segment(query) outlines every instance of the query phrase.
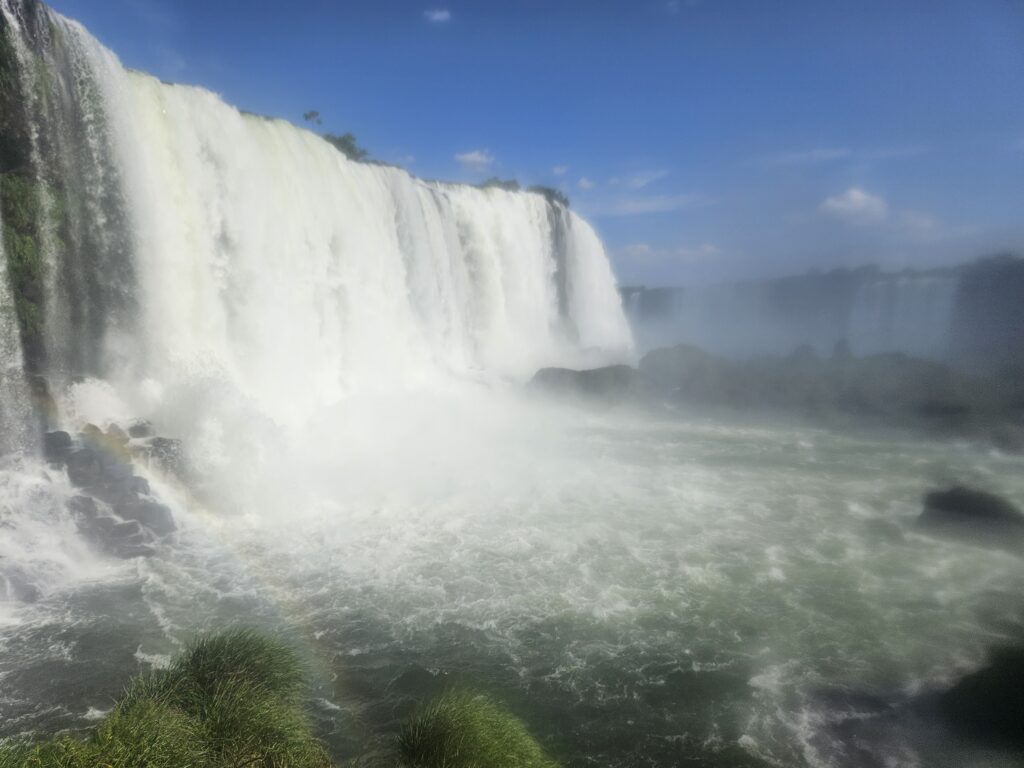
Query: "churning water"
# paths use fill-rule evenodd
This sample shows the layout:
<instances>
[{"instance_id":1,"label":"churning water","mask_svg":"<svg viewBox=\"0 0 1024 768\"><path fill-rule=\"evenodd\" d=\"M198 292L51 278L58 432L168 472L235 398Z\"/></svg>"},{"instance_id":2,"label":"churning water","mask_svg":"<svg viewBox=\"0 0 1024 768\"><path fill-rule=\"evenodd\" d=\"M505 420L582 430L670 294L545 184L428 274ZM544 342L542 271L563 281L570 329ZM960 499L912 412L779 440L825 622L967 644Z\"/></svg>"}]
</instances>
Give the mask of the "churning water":
<instances>
[{"instance_id":1,"label":"churning water","mask_svg":"<svg viewBox=\"0 0 1024 768\"><path fill-rule=\"evenodd\" d=\"M1022 625L1024 574L1013 556L925 538L912 528L921 493L937 483L983 476L987 488L1024 498L1021 464L974 448L775 425L744 426L661 412L576 408L524 394L518 383L545 364L580 365L629 359L631 339L602 244L586 222L541 195L423 182L398 169L351 163L318 137L284 123L241 114L209 93L128 72L81 28L29 0L0 0L0 30L20 73L33 188L44 216L36 233L47 285L33 371L50 384L49 425L68 429L148 418L161 434L182 438L190 470L187 484L140 465L156 496L173 507L180 529L151 557L116 561L95 553L80 537L67 503L77 492L32 446L25 366L6 272L0 269L0 408L7 450L0 469L0 735L89 727L132 673L163 661L194 633L241 622L283 632L303 647L316 675L317 722L340 759L378 749L415 702L456 682L492 692L508 702L570 766L672 766L692 759L732 766L762 760L788 765L906 765L975 760L945 746L906 702L981 662L985 647Z\"/></svg>"},{"instance_id":2,"label":"churning water","mask_svg":"<svg viewBox=\"0 0 1024 768\"><path fill-rule=\"evenodd\" d=\"M953 479L978 479L1019 499L1024 492L1021 464L977 449L778 426L744 426L652 414L568 409L485 390L446 397L365 402L336 414L333 425L293 446L265 487L287 495L224 515L165 485L184 527L177 540L156 557L115 565L74 559L75 578L8 616L0 659L4 731L85 726L138 666L159 662L195 631L241 621L287 632L307 651L319 679L316 707L339 756L370 752L418 699L458 682L494 692L513 705L555 750L580 765L678 765L686 758L731 766L756 755L784 765L990 765L977 756L951 751L932 727L916 720L907 702L982 662L986 647L1022 625L1024 573L1016 556L923 537L913 529L922 490ZM35 492L22 470L4 487L5 501Z\"/></svg>"}]
</instances>

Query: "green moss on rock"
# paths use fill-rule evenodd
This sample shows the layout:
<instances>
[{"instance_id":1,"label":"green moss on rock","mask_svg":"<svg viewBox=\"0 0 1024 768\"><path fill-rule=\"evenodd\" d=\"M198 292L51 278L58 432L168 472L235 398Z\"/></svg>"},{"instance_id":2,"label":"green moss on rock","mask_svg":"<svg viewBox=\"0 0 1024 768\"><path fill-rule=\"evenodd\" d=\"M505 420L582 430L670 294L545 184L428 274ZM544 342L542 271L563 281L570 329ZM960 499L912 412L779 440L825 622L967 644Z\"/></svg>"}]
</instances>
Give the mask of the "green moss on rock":
<instances>
[{"instance_id":1,"label":"green moss on rock","mask_svg":"<svg viewBox=\"0 0 1024 768\"><path fill-rule=\"evenodd\" d=\"M40 229L46 219L47 209L52 207L54 213L60 213L60 207L47 204L52 197L43 186L24 176L13 173L0 174L0 219L4 223L2 232L7 260L8 274L27 363L31 369L37 368L42 356L46 266L40 243Z\"/></svg>"}]
</instances>

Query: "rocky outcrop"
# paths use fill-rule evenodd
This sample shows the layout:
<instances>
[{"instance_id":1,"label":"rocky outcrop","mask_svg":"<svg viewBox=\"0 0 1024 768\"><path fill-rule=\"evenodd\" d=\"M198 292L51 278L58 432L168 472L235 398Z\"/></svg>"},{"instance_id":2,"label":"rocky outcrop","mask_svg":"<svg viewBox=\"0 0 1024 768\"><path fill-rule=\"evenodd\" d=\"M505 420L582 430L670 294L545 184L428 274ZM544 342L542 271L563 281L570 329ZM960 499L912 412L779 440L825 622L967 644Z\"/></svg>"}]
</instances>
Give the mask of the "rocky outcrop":
<instances>
[{"instance_id":1,"label":"rocky outcrop","mask_svg":"<svg viewBox=\"0 0 1024 768\"><path fill-rule=\"evenodd\" d=\"M794 412L817 418L852 419L896 426L913 426L956 435L974 435L994 441L998 436L1001 446L1012 447L1024 424L1024 380L1010 375L967 374L944 364L894 353L855 358L840 344L830 357L821 357L806 345L787 356L766 356L744 360L730 360L689 345L651 351L640 361L639 370L656 393L666 399L695 405Z\"/></svg>"},{"instance_id":2,"label":"rocky outcrop","mask_svg":"<svg viewBox=\"0 0 1024 768\"><path fill-rule=\"evenodd\" d=\"M579 397L609 401L620 400L629 396L642 394L645 389L642 375L635 369L626 365L615 365L600 368L581 370L562 368L545 368L538 371L530 382L532 388L564 396Z\"/></svg>"},{"instance_id":3,"label":"rocky outcrop","mask_svg":"<svg viewBox=\"0 0 1024 768\"><path fill-rule=\"evenodd\" d=\"M947 490L928 493L924 500L924 509L918 520L919 527L931 533L961 538L980 543L1006 548L1019 549L1024 543L1024 514L1008 500L994 494L962 486L957 486Z\"/></svg>"},{"instance_id":4,"label":"rocky outcrop","mask_svg":"<svg viewBox=\"0 0 1024 768\"><path fill-rule=\"evenodd\" d=\"M46 433L43 444L45 456L52 466L65 469L70 480L83 493L71 500L69 507L83 536L97 548L111 555L126 558L152 555L158 539L174 532L177 527L170 509L152 497L148 480L135 474L134 462L138 459L156 463L170 472L181 471L181 455L178 441L152 435L152 427L133 424L127 432L115 424L104 431L93 425L86 425L76 437L62 431Z\"/></svg>"},{"instance_id":5,"label":"rocky outcrop","mask_svg":"<svg viewBox=\"0 0 1024 768\"><path fill-rule=\"evenodd\" d=\"M939 695L938 702L940 711L953 731L974 741L991 747L1024 751L1024 654L1024 647L998 649L991 654L988 666L963 678L949 690Z\"/></svg>"}]
</instances>

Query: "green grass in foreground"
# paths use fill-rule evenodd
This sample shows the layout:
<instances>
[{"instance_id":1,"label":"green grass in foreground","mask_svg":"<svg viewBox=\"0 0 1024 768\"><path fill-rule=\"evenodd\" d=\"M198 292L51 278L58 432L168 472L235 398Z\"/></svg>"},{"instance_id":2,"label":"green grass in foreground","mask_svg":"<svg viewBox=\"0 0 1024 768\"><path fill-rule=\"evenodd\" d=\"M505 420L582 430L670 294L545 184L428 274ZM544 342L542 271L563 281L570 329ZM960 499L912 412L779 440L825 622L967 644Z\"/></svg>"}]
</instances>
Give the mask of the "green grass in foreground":
<instances>
[{"instance_id":1,"label":"green grass in foreground","mask_svg":"<svg viewBox=\"0 0 1024 768\"><path fill-rule=\"evenodd\" d=\"M300 664L291 648L251 631L234 631L197 641L168 668L134 680L118 703L91 738L83 742L66 736L38 745L0 748L0 768L327 768L331 765L323 746L313 737L299 699L303 680Z\"/></svg>"},{"instance_id":2,"label":"green grass in foreground","mask_svg":"<svg viewBox=\"0 0 1024 768\"><path fill-rule=\"evenodd\" d=\"M293 650L277 641L251 631L238 630L197 640L167 668L132 680L119 702L87 740L63 736L42 743L0 745L0 768L330 768L331 763L323 745L313 736L301 702L304 681L301 666ZM485 697L455 691L420 709L402 729L395 754L382 763L389 768L558 768L526 730L522 722Z\"/></svg>"},{"instance_id":3,"label":"green grass in foreground","mask_svg":"<svg viewBox=\"0 0 1024 768\"><path fill-rule=\"evenodd\" d=\"M417 712L403 728L399 740L400 764L405 768L558 768L533 738L519 719L507 713L485 696L453 691Z\"/></svg>"}]
</instances>

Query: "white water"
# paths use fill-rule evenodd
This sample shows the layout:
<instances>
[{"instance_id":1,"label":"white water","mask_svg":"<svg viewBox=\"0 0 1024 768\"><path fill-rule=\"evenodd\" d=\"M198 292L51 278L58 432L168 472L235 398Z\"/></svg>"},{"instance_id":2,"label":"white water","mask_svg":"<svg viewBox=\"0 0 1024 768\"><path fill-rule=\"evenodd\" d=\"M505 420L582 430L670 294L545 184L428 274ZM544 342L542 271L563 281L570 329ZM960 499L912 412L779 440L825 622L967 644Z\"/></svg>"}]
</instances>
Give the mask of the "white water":
<instances>
[{"instance_id":1,"label":"white water","mask_svg":"<svg viewBox=\"0 0 1024 768\"><path fill-rule=\"evenodd\" d=\"M73 432L85 425L150 419L161 434L183 438L200 496L184 501L214 518L232 511L275 520L299 500L310 505L333 504L338 493L377 499L394 487L413 493L454 480L455 461L442 457L444 481L427 476L439 453L469 459L478 452L470 435L452 440L445 419L466 417L481 425L494 417L492 408L452 409L453 404L525 380L542 366L600 364L628 357L633 345L604 248L587 222L536 194L422 181L400 169L352 162L318 136L280 120L245 115L202 88L169 85L127 69L77 23L47 12L40 18L18 0L0 0L0 14L16 50L32 135L32 162L41 194L61 173L81 204L66 231L67 247L55 248L60 223L52 215L39 223L41 249L47 261L46 372L56 405L50 423ZM0 571L28 584L18 594L42 597L66 587L82 557L66 502L74 492L63 479L29 459L5 468L0 493L7 536ZM0 268L0 419L5 449L30 448L29 409L18 330L5 270ZM168 481L149 472L156 488ZM17 599L13 586L0 599ZM82 349L94 351L82 367Z\"/></svg>"},{"instance_id":2,"label":"white water","mask_svg":"<svg viewBox=\"0 0 1024 768\"><path fill-rule=\"evenodd\" d=\"M560 317L555 284L556 259L547 202L538 195L424 182L399 169L353 163L317 136L284 122L243 115L203 89L165 85L146 75L124 72L107 52L94 45L89 52L101 83L128 200L136 256L139 314L136 327L114 342L121 380L145 381L147 392L158 397L184 375L216 376L275 420L297 424L352 393L416 390L468 376L525 378L543 365L583 363L582 346L604 350L595 362L628 353L631 341L605 254L589 226L573 214L567 266L572 295L569 317ZM566 329L580 329L579 346Z\"/></svg>"},{"instance_id":3,"label":"white water","mask_svg":"<svg viewBox=\"0 0 1024 768\"><path fill-rule=\"evenodd\" d=\"M413 695L400 689L405 673L456 675L531 703L531 724L545 734L574 733L573 756L608 765L676 765L680 757L738 748L789 765L856 765L859 752L834 736L817 693L837 689L891 696L936 684L980 663L985 648L1021 622L1019 561L1010 555L922 537L912 528L923 490L958 479L983 480L1015 500L1024 497L1019 463L972 448L893 442L786 427L731 426L642 414L577 411L529 400L505 387L543 365L610 361L629 353L630 339L602 246L586 222L563 212L559 222L539 196L421 182L398 170L350 163L318 138L283 122L244 116L207 92L127 72L77 25L58 20L77 68L100 96L132 247L133 307L104 329L103 373L54 392L65 426L151 418L161 433L182 437L196 478L188 488L143 467L157 496L173 506L181 529L153 558L114 563L94 555L79 540L65 503L74 491L62 474L25 460L0 470L0 557L39 590L38 601L3 607L11 629L0 634L3 733L91 724L137 665L163 659L194 631L238 622L290 629L316 660L340 756L356 755ZM564 253L555 254L552 228L568 221ZM915 745L897 731L897 759Z\"/></svg>"}]
</instances>

